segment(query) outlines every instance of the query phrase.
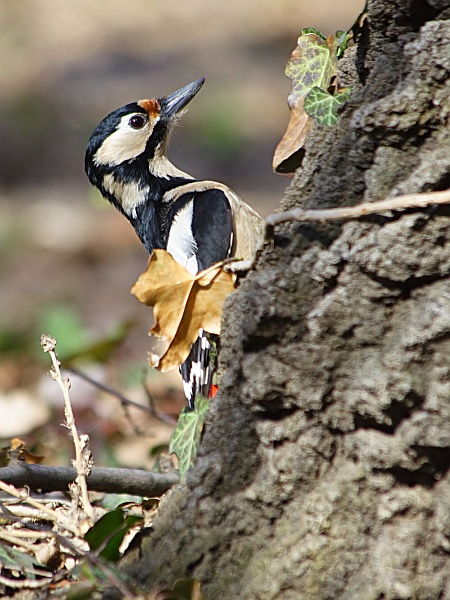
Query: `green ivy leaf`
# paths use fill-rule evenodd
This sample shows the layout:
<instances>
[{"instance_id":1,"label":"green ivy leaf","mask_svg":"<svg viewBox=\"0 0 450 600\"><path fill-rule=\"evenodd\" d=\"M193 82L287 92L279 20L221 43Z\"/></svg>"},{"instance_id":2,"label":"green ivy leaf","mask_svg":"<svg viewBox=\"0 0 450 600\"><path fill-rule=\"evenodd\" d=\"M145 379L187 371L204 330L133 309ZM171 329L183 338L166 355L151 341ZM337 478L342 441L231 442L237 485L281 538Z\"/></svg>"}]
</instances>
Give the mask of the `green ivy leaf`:
<instances>
[{"instance_id":1,"label":"green ivy leaf","mask_svg":"<svg viewBox=\"0 0 450 600\"><path fill-rule=\"evenodd\" d=\"M195 400L195 410L183 409L179 417L177 425L171 437L170 442L169 452L177 456L179 463L180 478L184 478L187 471L193 464L200 443L202 430L209 405L207 399L201 396L197 396Z\"/></svg>"},{"instance_id":2,"label":"green ivy leaf","mask_svg":"<svg viewBox=\"0 0 450 600\"><path fill-rule=\"evenodd\" d=\"M348 100L351 94L351 90L349 88L345 89L334 95L316 86L309 93L305 99L304 106L306 113L314 119L314 121L320 125L332 126L336 123L338 116L338 107Z\"/></svg>"},{"instance_id":3,"label":"green ivy leaf","mask_svg":"<svg viewBox=\"0 0 450 600\"><path fill-rule=\"evenodd\" d=\"M285 73L292 81L292 87L288 97L288 103L291 108L297 106L301 99L307 95L315 86L325 89L329 86L332 78L337 73L337 62L336 51L337 41L334 37L330 40L331 48L321 34L310 32L299 37L297 47L292 54L290 59L286 66Z\"/></svg>"},{"instance_id":4,"label":"green ivy leaf","mask_svg":"<svg viewBox=\"0 0 450 600\"><path fill-rule=\"evenodd\" d=\"M143 521L143 517L133 515L125 516L123 511L119 508L107 513L96 522L87 532L84 537L92 551L99 550L103 545L103 548L99 554L103 558L109 561L116 562L120 557L120 553L119 548L125 536L132 527L138 523Z\"/></svg>"},{"instance_id":5,"label":"green ivy leaf","mask_svg":"<svg viewBox=\"0 0 450 600\"><path fill-rule=\"evenodd\" d=\"M104 549L101 551L100 556L106 560L113 562L117 562L121 556L120 547L126 534L128 533L130 529L139 523L143 523L143 517L135 515L129 515L124 518L122 527L109 539Z\"/></svg>"},{"instance_id":6,"label":"green ivy leaf","mask_svg":"<svg viewBox=\"0 0 450 600\"><path fill-rule=\"evenodd\" d=\"M296 48L292 52L284 72L292 81L291 89L288 98L288 104L290 111L290 118L287 129L282 139L276 148L273 159L273 169L279 173L292 173L301 165L304 154L304 145L312 127L312 118L305 108L306 99L314 88L320 88L326 91L336 78L339 44L337 37L333 35L326 37L314 28L305 28L298 39ZM346 44L345 39L341 39L341 44ZM334 85L338 85L335 80Z\"/></svg>"},{"instance_id":7,"label":"green ivy leaf","mask_svg":"<svg viewBox=\"0 0 450 600\"><path fill-rule=\"evenodd\" d=\"M84 538L88 543L91 550L95 551L115 532L122 526L124 518L123 510L115 509L102 516L85 534Z\"/></svg>"}]
</instances>

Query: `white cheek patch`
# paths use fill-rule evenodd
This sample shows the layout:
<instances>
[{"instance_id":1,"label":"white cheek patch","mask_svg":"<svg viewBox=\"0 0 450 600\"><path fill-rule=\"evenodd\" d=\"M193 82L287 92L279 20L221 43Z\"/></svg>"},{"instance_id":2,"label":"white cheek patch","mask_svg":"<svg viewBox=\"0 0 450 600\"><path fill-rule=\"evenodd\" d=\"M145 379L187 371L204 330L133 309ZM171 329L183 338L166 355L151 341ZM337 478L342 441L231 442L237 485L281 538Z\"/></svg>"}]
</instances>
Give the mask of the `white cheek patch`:
<instances>
[{"instance_id":1,"label":"white cheek patch","mask_svg":"<svg viewBox=\"0 0 450 600\"><path fill-rule=\"evenodd\" d=\"M193 200L190 200L175 216L171 225L167 245L167 251L172 255L175 260L184 266L190 273L195 274L198 272L198 263L195 255L197 248L197 244L193 236L192 229L193 207Z\"/></svg>"},{"instance_id":2,"label":"white cheek patch","mask_svg":"<svg viewBox=\"0 0 450 600\"><path fill-rule=\"evenodd\" d=\"M130 182L126 183L116 180L113 174L106 174L103 179L103 186L105 190L115 197L120 203L125 213L132 217L136 217L136 207L146 202L149 191L149 187L135 182Z\"/></svg>"},{"instance_id":3,"label":"white cheek patch","mask_svg":"<svg viewBox=\"0 0 450 600\"><path fill-rule=\"evenodd\" d=\"M126 161L134 160L144 152L148 140L159 117L151 119L143 129L133 129L128 125L131 115L125 115L121 120L116 130L104 140L102 144L94 156L94 160L97 165L103 165L114 166Z\"/></svg>"}]
</instances>

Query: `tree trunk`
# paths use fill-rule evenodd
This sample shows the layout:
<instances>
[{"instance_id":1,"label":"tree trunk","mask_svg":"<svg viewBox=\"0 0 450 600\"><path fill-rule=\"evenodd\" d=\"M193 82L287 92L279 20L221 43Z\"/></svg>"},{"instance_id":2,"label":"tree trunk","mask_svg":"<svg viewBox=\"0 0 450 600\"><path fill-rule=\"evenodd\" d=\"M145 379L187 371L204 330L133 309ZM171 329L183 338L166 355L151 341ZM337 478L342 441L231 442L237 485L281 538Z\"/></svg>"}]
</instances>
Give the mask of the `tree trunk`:
<instances>
[{"instance_id":1,"label":"tree trunk","mask_svg":"<svg viewBox=\"0 0 450 600\"><path fill-rule=\"evenodd\" d=\"M275 229L274 238L237 291L227 301L223 326L221 391L210 410L196 466L164 502L153 533L127 562L127 570L150 589L170 588L177 580L189 577L201 581L204 600L382 599L425 599L450 598L450 208L430 208L377 216L339 224L289 224ZM315 128L309 138L305 159L281 207L335 207L420 191L442 190L450 187L450 17L449 0L372 0L359 44L340 61L341 82L354 90L335 128Z\"/></svg>"}]
</instances>

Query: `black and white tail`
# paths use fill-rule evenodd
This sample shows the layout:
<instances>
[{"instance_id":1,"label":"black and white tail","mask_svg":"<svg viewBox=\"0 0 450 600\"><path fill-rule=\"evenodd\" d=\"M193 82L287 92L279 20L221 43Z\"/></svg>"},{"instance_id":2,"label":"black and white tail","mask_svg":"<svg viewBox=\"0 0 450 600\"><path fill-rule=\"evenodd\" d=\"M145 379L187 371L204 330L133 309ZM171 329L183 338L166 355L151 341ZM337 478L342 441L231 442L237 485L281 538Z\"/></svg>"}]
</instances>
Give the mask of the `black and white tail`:
<instances>
[{"instance_id":1,"label":"black and white tail","mask_svg":"<svg viewBox=\"0 0 450 600\"><path fill-rule=\"evenodd\" d=\"M217 392L216 378L217 360L217 349L220 336L201 330L199 337L193 345L189 355L185 362L180 367L180 372L182 377L184 390L189 409L193 410L195 407L195 400L197 396L201 396L205 398L213 398Z\"/></svg>"}]
</instances>

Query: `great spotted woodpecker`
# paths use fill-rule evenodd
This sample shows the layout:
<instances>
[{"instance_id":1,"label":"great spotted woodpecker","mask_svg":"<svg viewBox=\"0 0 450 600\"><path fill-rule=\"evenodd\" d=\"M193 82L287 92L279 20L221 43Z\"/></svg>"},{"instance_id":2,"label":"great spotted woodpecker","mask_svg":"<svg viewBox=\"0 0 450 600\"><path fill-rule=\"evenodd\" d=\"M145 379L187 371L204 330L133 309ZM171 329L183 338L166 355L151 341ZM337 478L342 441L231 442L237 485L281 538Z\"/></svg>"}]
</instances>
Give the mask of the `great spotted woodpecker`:
<instances>
[{"instance_id":1,"label":"great spotted woodpecker","mask_svg":"<svg viewBox=\"0 0 450 600\"><path fill-rule=\"evenodd\" d=\"M205 83L202 77L163 98L132 102L113 111L103 119L93 132L86 149L85 168L90 182L129 220L150 255L155 248L164 248L193 274L229 257L251 260L263 239L264 223L260 216L225 185L212 181L196 179L175 167L166 156L167 145L171 129L188 104ZM196 395L211 396L214 366L211 361L211 345L216 339L200 329L198 341L193 344L189 357L180 368L188 406L193 409Z\"/></svg>"}]
</instances>

